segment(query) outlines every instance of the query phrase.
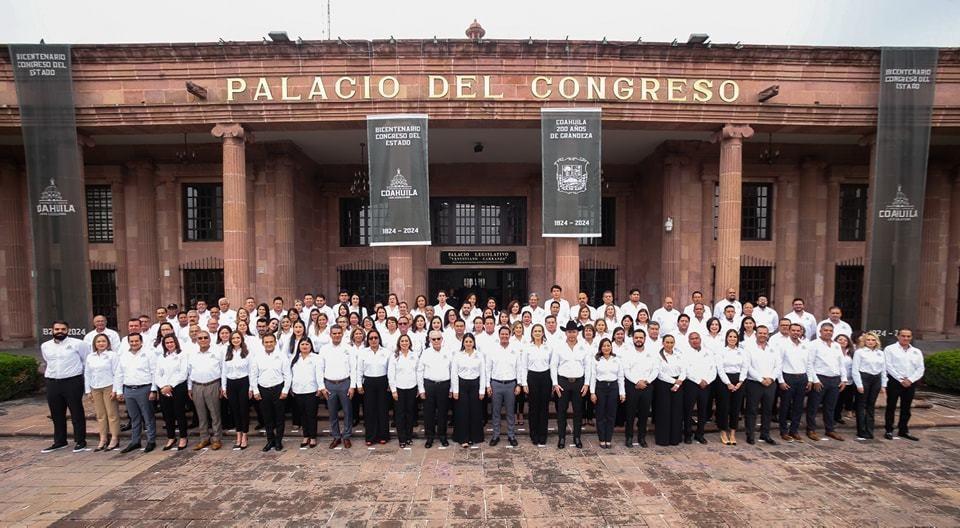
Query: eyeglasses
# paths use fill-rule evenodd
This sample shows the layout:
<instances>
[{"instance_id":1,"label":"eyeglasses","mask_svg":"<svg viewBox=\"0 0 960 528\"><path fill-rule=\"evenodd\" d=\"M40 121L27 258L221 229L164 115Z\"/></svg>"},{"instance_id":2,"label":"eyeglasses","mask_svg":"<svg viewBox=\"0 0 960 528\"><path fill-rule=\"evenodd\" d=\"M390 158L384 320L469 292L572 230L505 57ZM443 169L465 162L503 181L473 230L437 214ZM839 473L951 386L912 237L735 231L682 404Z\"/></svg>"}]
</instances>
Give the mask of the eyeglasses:
<instances>
[{"instance_id":1,"label":"eyeglasses","mask_svg":"<svg viewBox=\"0 0 960 528\"><path fill-rule=\"evenodd\" d=\"M210 338L206 336L201 336L196 339L200 340L209 340Z\"/></svg>"},{"instance_id":2,"label":"eyeglasses","mask_svg":"<svg viewBox=\"0 0 960 528\"><path fill-rule=\"evenodd\" d=\"M443 339L441 338L430 338L431 341L440 341Z\"/></svg>"}]
</instances>

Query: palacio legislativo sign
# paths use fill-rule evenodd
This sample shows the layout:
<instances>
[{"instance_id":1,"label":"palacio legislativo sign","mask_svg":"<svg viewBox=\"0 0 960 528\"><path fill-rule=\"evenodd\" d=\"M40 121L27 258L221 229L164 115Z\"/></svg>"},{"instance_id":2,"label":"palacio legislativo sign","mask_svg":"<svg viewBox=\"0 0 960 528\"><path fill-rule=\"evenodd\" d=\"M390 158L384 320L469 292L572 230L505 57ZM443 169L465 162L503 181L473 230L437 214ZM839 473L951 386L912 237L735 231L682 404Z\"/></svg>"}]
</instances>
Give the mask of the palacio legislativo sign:
<instances>
[{"instance_id":1,"label":"palacio legislativo sign","mask_svg":"<svg viewBox=\"0 0 960 528\"><path fill-rule=\"evenodd\" d=\"M740 87L737 81L728 79L590 76L576 75L536 75L521 83L516 83L517 76L489 75L328 75L279 77L230 77L225 79L226 102L305 102L377 100L514 100L521 99L552 100L613 101L728 104L738 102Z\"/></svg>"}]
</instances>

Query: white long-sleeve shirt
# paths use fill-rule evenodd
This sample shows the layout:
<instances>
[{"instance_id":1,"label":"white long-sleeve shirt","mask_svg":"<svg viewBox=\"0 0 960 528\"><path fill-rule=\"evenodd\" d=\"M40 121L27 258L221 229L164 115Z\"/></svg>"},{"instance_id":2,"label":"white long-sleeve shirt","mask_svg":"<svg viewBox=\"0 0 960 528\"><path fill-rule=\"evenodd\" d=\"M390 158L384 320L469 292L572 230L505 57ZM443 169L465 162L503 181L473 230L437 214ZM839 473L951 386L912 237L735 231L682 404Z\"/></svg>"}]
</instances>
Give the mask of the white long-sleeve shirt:
<instances>
[{"instance_id":1,"label":"white long-sleeve shirt","mask_svg":"<svg viewBox=\"0 0 960 528\"><path fill-rule=\"evenodd\" d=\"M590 382L590 393L596 393L596 381L607 382L617 381L618 393L621 397L625 395L624 376L623 364L621 358L617 356L610 356L609 358L601 356L599 359L594 358L592 362L591 371L593 372Z\"/></svg>"},{"instance_id":2,"label":"white long-sleeve shirt","mask_svg":"<svg viewBox=\"0 0 960 528\"><path fill-rule=\"evenodd\" d=\"M906 350L898 344L900 343L893 343L884 349L886 367L886 371L889 376L899 381L905 378L909 379L911 383L915 383L923 377L925 370L923 355L921 351L911 345Z\"/></svg>"},{"instance_id":3,"label":"white long-sleeve shirt","mask_svg":"<svg viewBox=\"0 0 960 528\"><path fill-rule=\"evenodd\" d=\"M387 376L389 359L391 354L388 350L381 346L379 346L376 351L366 346L358 352L356 358L357 379L358 387L362 386L365 378L373 378Z\"/></svg>"},{"instance_id":4,"label":"white long-sleeve shirt","mask_svg":"<svg viewBox=\"0 0 960 528\"><path fill-rule=\"evenodd\" d=\"M390 355L388 363L388 382L391 393L400 389L412 389L418 387L417 373L418 361L418 355L413 350L409 350L406 355L402 353Z\"/></svg>"},{"instance_id":5,"label":"white long-sleeve shirt","mask_svg":"<svg viewBox=\"0 0 960 528\"><path fill-rule=\"evenodd\" d=\"M781 358L781 375L779 381L781 383L786 383L782 374L791 374L796 375L807 374L809 383L813 381L810 379L811 351L806 345L807 342L802 340L795 342L790 338L778 340L776 347L779 350Z\"/></svg>"},{"instance_id":6,"label":"white long-sleeve shirt","mask_svg":"<svg viewBox=\"0 0 960 528\"><path fill-rule=\"evenodd\" d=\"M639 350L630 342L622 351L618 353L624 372L624 377L626 381L634 385L641 381L645 381L649 384L656 380L659 374L659 364L661 360L658 353L646 348Z\"/></svg>"},{"instance_id":7,"label":"white long-sleeve shirt","mask_svg":"<svg viewBox=\"0 0 960 528\"><path fill-rule=\"evenodd\" d=\"M166 386L175 387L187 381L189 369L189 353L180 352L182 353L171 353L160 357L157 362L154 384L161 389Z\"/></svg>"},{"instance_id":8,"label":"white long-sleeve shirt","mask_svg":"<svg viewBox=\"0 0 960 528\"><path fill-rule=\"evenodd\" d=\"M441 347L439 351L430 346L420 356L420 360L417 367L417 376L418 390L421 394L425 392L425 381L441 382L450 381L452 376L457 375L453 371L453 352Z\"/></svg>"},{"instance_id":9,"label":"white long-sleeve shirt","mask_svg":"<svg viewBox=\"0 0 960 528\"><path fill-rule=\"evenodd\" d=\"M818 332L825 323L829 323L833 325L833 336L835 340L838 335L846 335L849 339L852 335L852 329L849 324L842 320L835 322L832 321L828 318L819 322L816 327Z\"/></svg>"},{"instance_id":10,"label":"white long-sleeve shirt","mask_svg":"<svg viewBox=\"0 0 960 528\"><path fill-rule=\"evenodd\" d=\"M588 386L590 382L591 366L590 362L593 358L592 346L580 341L572 348L565 342L554 348L551 358L551 377L552 385L557 386L559 377L576 379L582 377L584 378L583 384Z\"/></svg>"},{"instance_id":11,"label":"white long-sleeve shirt","mask_svg":"<svg viewBox=\"0 0 960 528\"><path fill-rule=\"evenodd\" d=\"M224 352L224 361L222 367L221 384L221 388L227 390L227 379L235 380L245 378L251 381L250 370L250 365L251 357L248 351L247 357L241 357L241 349L234 350L232 359L226 360L226 352Z\"/></svg>"},{"instance_id":12,"label":"white long-sleeve shirt","mask_svg":"<svg viewBox=\"0 0 960 528\"><path fill-rule=\"evenodd\" d=\"M128 350L119 354L114 373L114 393L122 396L124 385L130 386L151 385L151 391L156 391L157 387L154 381L156 366L156 357L154 353L142 347L138 352Z\"/></svg>"},{"instance_id":13,"label":"white long-sleeve shirt","mask_svg":"<svg viewBox=\"0 0 960 528\"><path fill-rule=\"evenodd\" d=\"M88 332L85 336L83 340L89 346L92 351L93 347L93 339L101 333L107 336L110 344L110 348L114 351L117 351L121 343L121 339L118 333L114 330L106 327L102 333L95 330Z\"/></svg>"},{"instance_id":14,"label":"white long-sleeve shirt","mask_svg":"<svg viewBox=\"0 0 960 528\"><path fill-rule=\"evenodd\" d=\"M208 383L214 381L221 381L222 377L223 363L223 359L218 348L211 347L205 352L198 350L190 354L188 358L188 390L192 390L193 383Z\"/></svg>"},{"instance_id":15,"label":"white long-sleeve shirt","mask_svg":"<svg viewBox=\"0 0 960 528\"><path fill-rule=\"evenodd\" d=\"M325 380L329 380L334 381L338 380L349 379L350 383L349 387L354 388L358 386L357 383L356 361L354 355L347 344L342 341L339 345L329 344L319 351L319 355L321 360L320 370L322 378L320 389L325 389Z\"/></svg>"},{"instance_id":16,"label":"white long-sleeve shirt","mask_svg":"<svg viewBox=\"0 0 960 528\"><path fill-rule=\"evenodd\" d=\"M282 352L275 350L269 354L265 351L249 354L250 361L250 389L256 395L260 394L259 387L274 387L282 384L281 393L289 393L291 384L291 378L290 363Z\"/></svg>"},{"instance_id":17,"label":"white long-sleeve shirt","mask_svg":"<svg viewBox=\"0 0 960 528\"><path fill-rule=\"evenodd\" d=\"M747 379L748 372L750 365L750 356L743 347L739 346L733 347L725 346L716 354L717 364L717 374L722 383L726 386L732 384L728 374L737 373L739 376L739 382L742 383Z\"/></svg>"},{"instance_id":18,"label":"white long-sleeve shirt","mask_svg":"<svg viewBox=\"0 0 960 528\"><path fill-rule=\"evenodd\" d=\"M83 374L85 357L90 353L90 347L82 340L70 337L66 337L59 343L52 339L45 342L41 345L41 353L46 366L44 377L52 379L62 379L69 378Z\"/></svg>"},{"instance_id":19,"label":"white long-sleeve shirt","mask_svg":"<svg viewBox=\"0 0 960 528\"><path fill-rule=\"evenodd\" d=\"M528 371L541 372L549 371L553 352L552 345L545 342L539 346L531 342L526 342L523 346L522 350L521 365L520 384L524 386L528 386Z\"/></svg>"},{"instance_id":20,"label":"white long-sleeve shirt","mask_svg":"<svg viewBox=\"0 0 960 528\"><path fill-rule=\"evenodd\" d=\"M100 389L113 386L114 373L118 360L118 354L110 350L106 350L100 353L94 352L87 355L84 365L84 371L85 393L89 394L94 389Z\"/></svg>"},{"instance_id":21,"label":"white long-sleeve shirt","mask_svg":"<svg viewBox=\"0 0 960 528\"><path fill-rule=\"evenodd\" d=\"M318 392L322 378L321 377L319 368L320 364L320 359L317 353L310 353L305 357L298 352L300 356L295 362L291 361L290 373L291 379L290 389L293 394L309 394Z\"/></svg>"},{"instance_id":22,"label":"white long-sleeve shirt","mask_svg":"<svg viewBox=\"0 0 960 528\"><path fill-rule=\"evenodd\" d=\"M762 382L764 378L769 378L775 381L782 377L782 359L780 351L767 342L763 348L755 342L747 344L744 348L747 354L749 363L747 375L747 379L759 382Z\"/></svg>"},{"instance_id":23,"label":"white long-sleeve shirt","mask_svg":"<svg viewBox=\"0 0 960 528\"><path fill-rule=\"evenodd\" d=\"M665 352L661 355L659 352L657 355L660 360L658 379L667 383L673 384L679 381L685 381L685 375L684 362L679 351L675 350L673 354L669 354Z\"/></svg>"},{"instance_id":24,"label":"white long-sleeve shirt","mask_svg":"<svg viewBox=\"0 0 960 528\"><path fill-rule=\"evenodd\" d=\"M730 301L725 298L715 304L713 312L714 316L722 320L724 317L723 313L727 306L733 306L735 310L735 318L739 318L742 314L742 304L737 300Z\"/></svg>"},{"instance_id":25,"label":"white long-sleeve shirt","mask_svg":"<svg viewBox=\"0 0 960 528\"><path fill-rule=\"evenodd\" d=\"M701 347L699 351L688 346L682 353L684 364L686 379L698 384L703 380L708 384L712 383L717 377L717 360L713 353L708 349Z\"/></svg>"},{"instance_id":26,"label":"white long-sleeve shirt","mask_svg":"<svg viewBox=\"0 0 960 528\"><path fill-rule=\"evenodd\" d=\"M459 393L459 378L467 380L479 379L479 394L484 394L485 390L488 385L484 359L481 351L475 349L472 354L468 354L464 351L460 351L453 354L453 363L451 375L451 392L456 394Z\"/></svg>"},{"instance_id":27,"label":"white long-sleeve shirt","mask_svg":"<svg viewBox=\"0 0 960 528\"><path fill-rule=\"evenodd\" d=\"M833 377L839 376L841 379L841 383L847 383L846 372L843 363L843 353L839 344L833 341L827 342L820 338L804 343L810 354L808 370L808 380L812 383L819 383L818 376Z\"/></svg>"},{"instance_id":28,"label":"white long-sleeve shirt","mask_svg":"<svg viewBox=\"0 0 960 528\"><path fill-rule=\"evenodd\" d=\"M861 373L875 375L879 375L881 379L881 387L885 388L887 386L886 365L884 350L879 347L872 349L864 347L858 349L854 352L852 368L852 375L853 381L857 388L863 388L863 382Z\"/></svg>"},{"instance_id":29,"label":"white long-sleeve shirt","mask_svg":"<svg viewBox=\"0 0 960 528\"><path fill-rule=\"evenodd\" d=\"M659 323L660 325L660 335L676 335L677 327L677 319L681 314L681 312L675 309L668 310L662 307L654 311L650 319Z\"/></svg>"},{"instance_id":30,"label":"white long-sleeve shirt","mask_svg":"<svg viewBox=\"0 0 960 528\"><path fill-rule=\"evenodd\" d=\"M803 327L805 336L807 340L813 340L817 339L817 322L814 316L810 313L804 311L798 314L794 311L789 311L784 317L790 320L792 323L799 324Z\"/></svg>"},{"instance_id":31,"label":"white long-sleeve shirt","mask_svg":"<svg viewBox=\"0 0 960 528\"><path fill-rule=\"evenodd\" d=\"M522 353L519 347L513 343L508 342L506 348L499 343L489 350L484 352L488 377L488 388L493 380L506 381L514 380L518 382L522 380L521 365Z\"/></svg>"}]
</instances>

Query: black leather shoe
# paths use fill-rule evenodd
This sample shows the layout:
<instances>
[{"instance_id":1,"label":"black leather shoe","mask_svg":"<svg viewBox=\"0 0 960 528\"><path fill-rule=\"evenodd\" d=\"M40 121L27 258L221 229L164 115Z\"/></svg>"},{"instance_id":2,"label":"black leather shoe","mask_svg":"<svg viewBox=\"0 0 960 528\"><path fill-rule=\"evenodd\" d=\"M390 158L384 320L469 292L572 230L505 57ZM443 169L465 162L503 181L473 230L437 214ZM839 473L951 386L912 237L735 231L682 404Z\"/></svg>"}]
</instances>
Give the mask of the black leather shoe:
<instances>
[{"instance_id":1,"label":"black leather shoe","mask_svg":"<svg viewBox=\"0 0 960 528\"><path fill-rule=\"evenodd\" d=\"M574 443L575 447L583 449L582 448L583 446L580 438L579 437L575 437L574 439Z\"/></svg>"},{"instance_id":2,"label":"black leather shoe","mask_svg":"<svg viewBox=\"0 0 960 528\"><path fill-rule=\"evenodd\" d=\"M633 447L633 442L632 438L626 438L624 444L626 447L631 448Z\"/></svg>"},{"instance_id":3,"label":"black leather shoe","mask_svg":"<svg viewBox=\"0 0 960 528\"><path fill-rule=\"evenodd\" d=\"M754 445L756 442L755 436L749 435L747 437L747 443L751 445Z\"/></svg>"},{"instance_id":4,"label":"black leather shoe","mask_svg":"<svg viewBox=\"0 0 960 528\"><path fill-rule=\"evenodd\" d=\"M449 443L447 439L445 438L441 438L440 440L441 446L446 447L450 446L449 445Z\"/></svg>"},{"instance_id":5,"label":"black leather shoe","mask_svg":"<svg viewBox=\"0 0 960 528\"><path fill-rule=\"evenodd\" d=\"M279 451L283 451L284 448L281 440L280 442L279 440L274 443L274 449L279 452Z\"/></svg>"},{"instance_id":6,"label":"black leather shoe","mask_svg":"<svg viewBox=\"0 0 960 528\"><path fill-rule=\"evenodd\" d=\"M777 442L772 438L768 436L766 436L761 438L763 441L770 445L777 445Z\"/></svg>"},{"instance_id":7,"label":"black leather shoe","mask_svg":"<svg viewBox=\"0 0 960 528\"><path fill-rule=\"evenodd\" d=\"M156 447L156 443L154 442L148 442L144 448L144 452L147 453L152 452Z\"/></svg>"},{"instance_id":8,"label":"black leather shoe","mask_svg":"<svg viewBox=\"0 0 960 528\"><path fill-rule=\"evenodd\" d=\"M683 442L685 444L692 444L693 440L692 437L684 437Z\"/></svg>"},{"instance_id":9,"label":"black leather shoe","mask_svg":"<svg viewBox=\"0 0 960 528\"><path fill-rule=\"evenodd\" d=\"M561 437L561 438L558 439L557 448L560 449L564 449L565 447L565 439Z\"/></svg>"},{"instance_id":10,"label":"black leather shoe","mask_svg":"<svg viewBox=\"0 0 960 528\"><path fill-rule=\"evenodd\" d=\"M133 451L138 450L142 447L140 443L135 443L137 444L130 444L123 448L120 452L120 453L124 454L129 453Z\"/></svg>"},{"instance_id":11,"label":"black leather shoe","mask_svg":"<svg viewBox=\"0 0 960 528\"><path fill-rule=\"evenodd\" d=\"M701 444L706 444L708 443L704 436L699 436L697 437L696 438L697 442Z\"/></svg>"},{"instance_id":12,"label":"black leather shoe","mask_svg":"<svg viewBox=\"0 0 960 528\"><path fill-rule=\"evenodd\" d=\"M899 437L907 439L913 441L919 441L919 438L908 433L903 433L898 435Z\"/></svg>"},{"instance_id":13,"label":"black leather shoe","mask_svg":"<svg viewBox=\"0 0 960 528\"><path fill-rule=\"evenodd\" d=\"M77 442L73 450L75 452L80 452L85 450L87 445L86 442Z\"/></svg>"},{"instance_id":14,"label":"black leather shoe","mask_svg":"<svg viewBox=\"0 0 960 528\"><path fill-rule=\"evenodd\" d=\"M493 437L489 442L489 446L493 447L497 445L499 443L500 439L499 437Z\"/></svg>"},{"instance_id":15,"label":"black leather shoe","mask_svg":"<svg viewBox=\"0 0 960 528\"><path fill-rule=\"evenodd\" d=\"M265 446L262 448L262 452L266 452L270 451L273 447L273 443L271 442L267 442Z\"/></svg>"},{"instance_id":16,"label":"black leather shoe","mask_svg":"<svg viewBox=\"0 0 960 528\"><path fill-rule=\"evenodd\" d=\"M426 449L432 448L433 444L433 439L431 438L432 439L427 439L427 440L424 446Z\"/></svg>"},{"instance_id":17,"label":"black leather shoe","mask_svg":"<svg viewBox=\"0 0 960 528\"><path fill-rule=\"evenodd\" d=\"M508 437L508 443L513 447L517 447L518 445L518 440L517 442L516 438L510 437L509 439Z\"/></svg>"},{"instance_id":18,"label":"black leather shoe","mask_svg":"<svg viewBox=\"0 0 960 528\"><path fill-rule=\"evenodd\" d=\"M641 448L646 448L649 446L644 438L642 438L639 440L639 444Z\"/></svg>"},{"instance_id":19,"label":"black leather shoe","mask_svg":"<svg viewBox=\"0 0 960 528\"><path fill-rule=\"evenodd\" d=\"M893 440L894 436L892 432L887 432L884 434L884 438L888 440Z\"/></svg>"},{"instance_id":20,"label":"black leather shoe","mask_svg":"<svg viewBox=\"0 0 960 528\"><path fill-rule=\"evenodd\" d=\"M64 443L60 444L55 443L50 446L42 450L41 453L47 453L51 452L67 447L68 443Z\"/></svg>"}]
</instances>

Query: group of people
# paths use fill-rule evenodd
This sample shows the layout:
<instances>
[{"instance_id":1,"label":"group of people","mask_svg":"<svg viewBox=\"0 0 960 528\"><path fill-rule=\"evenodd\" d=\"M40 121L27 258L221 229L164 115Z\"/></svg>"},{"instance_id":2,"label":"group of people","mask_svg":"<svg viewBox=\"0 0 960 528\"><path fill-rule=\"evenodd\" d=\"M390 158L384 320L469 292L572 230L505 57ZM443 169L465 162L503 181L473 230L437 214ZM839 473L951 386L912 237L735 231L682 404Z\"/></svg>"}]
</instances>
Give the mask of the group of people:
<instances>
[{"instance_id":1,"label":"group of people","mask_svg":"<svg viewBox=\"0 0 960 528\"><path fill-rule=\"evenodd\" d=\"M307 294L290 304L278 296L268 305L249 298L235 311L224 297L212 308L202 300L186 311L174 304L128 321L123 339L98 314L84 340L68 337L69 324L56 320L51 326L52 339L41 344L55 441L45 452L67 447L66 410L71 413L76 451L87 450L83 394L91 395L96 411L100 439L95 451L119 449L121 402L129 415L131 439L121 452L156 449L156 406L162 415L167 435L164 451L188 447L188 412L196 419L200 440L193 449L222 449L226 420L235 428L234 451L247 449L252 406L267 437L262 451L282 450L287 412L301 433L301 450L317 447L318 408L325 402L330 420L330 448L352 448L352 430L362 414L366 446L390 442L391 413L400 447L412 446L415 426L422 417L426 448L452 441L466 448L485 442L484 426L488 420L493 430L488 444L496 447L505 431L506 443L518 447L518 425L526 405L530 441L541 448L547 444L549 407L553 401L557 422L557 448L566 448L569 432L574 446L581 448L584 419L594 419L600 448L611 448L615 427L623 424L626 447L647 447L648 422L653 422L655 444L706 443L705 424L715 420L723 445L736 445L741 414L747 443L777 444L770 430L776 414L781 442L800 442L801 417L809 440L820 441L818 414L822 414L824 435L842 442L843 438L835 429L844 409L855 410L857 439L874 439L875 404L880 394L886 393L885 438L894 439L894 420L899 405L898 437L917 440L909 431L911 401L925 365L909 328L898 329L895 342L883 348L878 334L853 332L836 306L819 323L798 298L782 319L764 297L740 304L733 289L711 309L697 291L682 311L669 296L652 314L635 288L624 305L614 305L612 291L603 292L601 306L590 306L585 292L572 307L555 284L544 308L534 292L523 307L514 299L502 311L494 298L480 307L473 293L455 308L441 290L434 306L418 295L412 308L393 293L369 312L357 295L343 291L331 307L323 295Z\"/></svg>"}]
</instances>

